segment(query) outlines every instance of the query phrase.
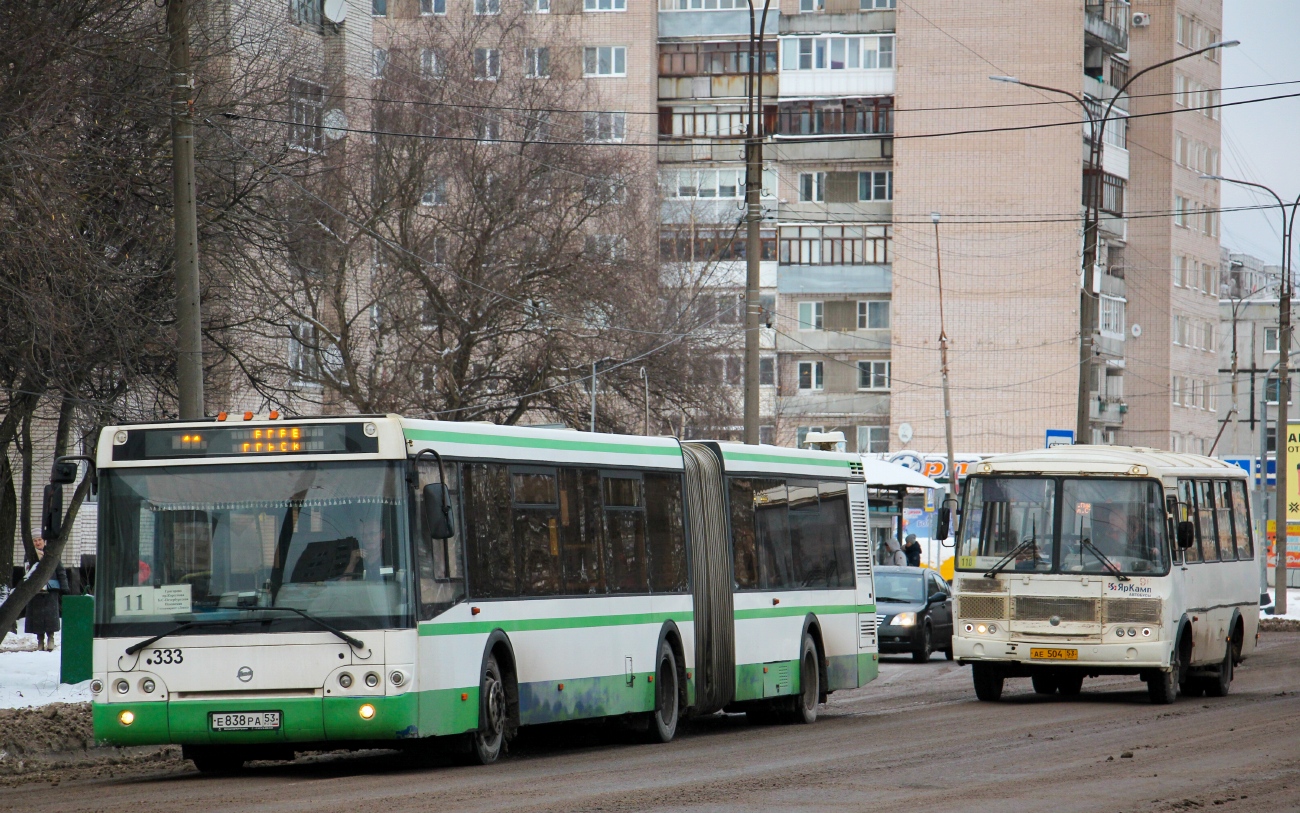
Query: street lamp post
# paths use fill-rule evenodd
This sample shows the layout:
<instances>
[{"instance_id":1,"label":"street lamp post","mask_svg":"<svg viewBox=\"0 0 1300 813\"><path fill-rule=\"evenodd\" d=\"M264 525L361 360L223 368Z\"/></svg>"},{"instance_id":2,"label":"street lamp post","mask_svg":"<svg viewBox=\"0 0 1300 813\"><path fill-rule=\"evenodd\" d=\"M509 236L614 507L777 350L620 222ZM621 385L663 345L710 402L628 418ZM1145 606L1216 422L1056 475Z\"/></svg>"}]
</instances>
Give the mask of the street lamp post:
<instances>
[{"instance_id":1,"label":"street lamp post","mask_svg":"<svg viewBox=\"0 0 1300 813\"><path fill-rule=\"evenodd\" d=\"M1287 205L1273 189L1262 184L1219 175L1203 174L1200 178L1256 188L1265 191L1275 199L1280 212L1282 228L1282 277L1279 294L1278 363L1278 400L1275 437L1275 547L1276 555L1274 581L1275 598L1274 609L1275 614L1285 614L1287 610L1287 597L1288 497L1289 434L1287 430L1290 393L1288 370L1291 339L1291 301L1294 294L1294 283L1291 270L1292 241L1296 210L1300 207L1300 196L1291 206L1291 214L1287 215Z\"/></svg>"},{"instance_id":2,"label":"street lamp post","mask_svg":"<svg viewBox=\"0 0 1300 813\"><path fill-rule=\"evenodd\" d=\"M940 329L939 341L941 361L941 373L949 485L949 491L954 498L959 493L959 483L954 463L954 449L951 405L949 387L949 371L947 357L947 348L948 342L944 318L943 296L939 226L941 214L936 211L931 213L931 218L934 225L936 240L936 267L938 283L938 297Z\"/></svg>"},{"instance_id":3,"label":"street lamp post","mask_svg":"<svg viewBox=\"0 0 1300 813\"><path fill-rule=\"evenodd\" d=\"M1092 382L1093 343L1098 321L1095 275L1100 246L1099 237L1105 130L1116 102L1138 78L1158 68L1214 50L1239 45L1239 40L1212 43L1205 47L1153 64L1133 74L1115 91L1099 120L1093 116L1085 98L1080 93L1023 81L1014 76L990 76L990 80L1010 83L1067 96L1073 99L1083 107L1092 135L1090 148L1085 203L1084 236L1080 307L1080 343L1078 391L1076 406L1076 442L1082 443L1091 435L1089 394Z\"/></svg>"},{"instance_id":4,"label":"street lamp post","mask_svg":"<svg viewBox=\"0 0 1300 813\"><path fill-rule=\"evenodd\" d=\"M597 385L598 365L605 362L616 360L612 357L603 357L599 359L593 360L590 390L590 431L594 433L596 430L596 423L597 401L596 397Z\"/></svg>"}]
</instances>

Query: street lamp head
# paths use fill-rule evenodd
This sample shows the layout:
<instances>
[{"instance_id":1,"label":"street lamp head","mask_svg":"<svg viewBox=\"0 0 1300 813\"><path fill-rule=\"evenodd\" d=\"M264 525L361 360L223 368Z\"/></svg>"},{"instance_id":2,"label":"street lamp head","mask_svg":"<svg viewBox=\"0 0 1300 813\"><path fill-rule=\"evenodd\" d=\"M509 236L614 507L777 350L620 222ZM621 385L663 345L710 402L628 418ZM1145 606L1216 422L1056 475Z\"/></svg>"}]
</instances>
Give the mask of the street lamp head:
<instances>
[{"instance_id":1,"label":"street lamp head","mask_svg":"<svg viewBox=\"0 0 1300 813\"><path fill-rule=\"evenodd\" d=\"M1229 180L1224 176L1212 174L1202 174L1198 177L1203 180L1209 180L1222 181Z\"/></svg>"},{"instance_id":2,"label":"street lamp head","mask_svg":"<svg viewBox=\"0 0 1300 813\"><path fill-rule=\"evenodd\" d=\"M940 212L936 211L932 211L930 214L931 221L936 224L940 223L941 216Z\"/></svg>"},{"instance_id":3,"label":"street lamp head","mask_svg":"<svg viewBox=\"0 0 1300 813\"><path fill-rule=\"evenodd\" d=\"M993 81L1000 82L1019 84L1020 80L1016 77L1012 76L998 75L992 75L988 78Z\"/></svg>"},{"instance_id":4,"label":"street lamp head","mask_svg":"<svg viewBox=\"0 0 1300 813\"><path fill-rule=\"evenodd\" d=\"M1229 41L1223 41L1212 43L1206 49L1223 48L1230 48L1240 45L1240 40L1231 40Z\"/></svg>"}]
</instances>

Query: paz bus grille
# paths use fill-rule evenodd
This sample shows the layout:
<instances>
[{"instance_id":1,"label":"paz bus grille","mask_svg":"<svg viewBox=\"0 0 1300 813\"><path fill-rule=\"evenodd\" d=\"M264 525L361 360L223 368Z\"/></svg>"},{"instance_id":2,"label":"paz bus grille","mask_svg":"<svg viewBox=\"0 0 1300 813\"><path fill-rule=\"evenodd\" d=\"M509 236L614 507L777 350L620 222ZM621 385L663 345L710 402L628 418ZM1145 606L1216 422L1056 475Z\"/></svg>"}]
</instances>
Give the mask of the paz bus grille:
<instances>
[{"instance_id":1,"label":"paz bus grille","mask_svg":"<svg viewBox=\"0 0 1300 813\"><path fill-rule=\"evenodd\" d=\"M1012 607L1014 619L1022 621L1047 621L1054 617L1065 622L1098 623L1100 616L1099 608L1100 600L1091 598L1065 598L1026 596L1015 596Z\"/></svg>"},{"instance_id":2,"label":"paz bus grille","mask_svg":"<svg viewBox=\"0 0 1300 813\"><path fill-rule=\"evenodd\" d=\"M1002 582L996 579L976 578L961 578L958 584L958 593L1000 593L1006 591Z\"/></svg>"},{"instance_id":3,"label":"paz bus grille","mask_svg":"<svg viewBox=\"0 0 1300 813\"><path fill-rule=\"evenodd\" d=\"M957 602L957 614L958 618L985 619L1004 619L1007 615L1007 600L1005 596L974 595L959 595Z\"/></svg>"},{"instance_id":4,"label":"paz bus grille","mask_svg":"<svg viewBox=\"0 0 1300 813\"><path fill-rule=\"evenodd\" d=\"M1107 600L1103 603L1104 623L1125 623L1158 624L1162 623L1162 603L1160 599L1137 598L1117 598Z\"/></svg>"}]
</instances>

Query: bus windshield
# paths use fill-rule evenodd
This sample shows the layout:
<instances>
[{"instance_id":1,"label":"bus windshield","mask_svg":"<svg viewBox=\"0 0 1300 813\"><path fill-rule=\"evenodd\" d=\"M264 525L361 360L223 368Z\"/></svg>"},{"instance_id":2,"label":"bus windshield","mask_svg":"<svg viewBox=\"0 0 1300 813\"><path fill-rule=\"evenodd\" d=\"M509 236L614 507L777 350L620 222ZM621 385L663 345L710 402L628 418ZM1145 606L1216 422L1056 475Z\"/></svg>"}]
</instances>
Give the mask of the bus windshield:
<instances>
[{"instance_id":1,"label":"bus windshield","mask_svg":"<svg viewBox=\"0 0 1300 813\"><path fill-rule=\"evenodd\" d=\"M101 470L99 596L97 613L102 635L146 633L159 626L201 619L256 619L263 624L241 623L215 627L220 633L260 631L273 622L277 629L320 629L305 618L271 608L293 608L347 630L411 625L404 467L396 462L298 461L291 463L244 464Z\"/></svg>"},{"instance_id":2,"label":"bus windshield","mask_svg":"<svg viewBox=\"0 0 1300 813\"><path fill-rule=\"evenodd\" d=\"M1166 524L1161 485L1151 480L1104 478L971 477L968 483L958 557L958 569L988 571L1010 556L1006 570L1062 573L1159 575L1168 571Z\"/></svg>"}]
</instances>

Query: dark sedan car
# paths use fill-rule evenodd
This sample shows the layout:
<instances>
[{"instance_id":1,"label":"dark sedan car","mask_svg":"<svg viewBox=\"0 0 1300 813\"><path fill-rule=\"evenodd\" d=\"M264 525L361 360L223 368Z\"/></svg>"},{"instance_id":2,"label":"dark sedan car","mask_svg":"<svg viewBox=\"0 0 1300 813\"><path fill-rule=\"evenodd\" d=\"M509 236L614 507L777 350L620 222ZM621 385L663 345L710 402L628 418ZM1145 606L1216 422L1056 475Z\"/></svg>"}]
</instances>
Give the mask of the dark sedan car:
<instances>
[{"instance_id":1,"label":"dark sedan car","mask_svg":"<svg viewBox=\"0 0 1300 813\"><path fill-rule=\"evenodd\" d=\"M918 567L880 566L874 572L879 648L880 653L911 652L914 662L926 663L934 651L942 650L950 661L953 657L952 643L953 621L952 595L949 585L934 571Z\"/></svg>"}]
</instances>

